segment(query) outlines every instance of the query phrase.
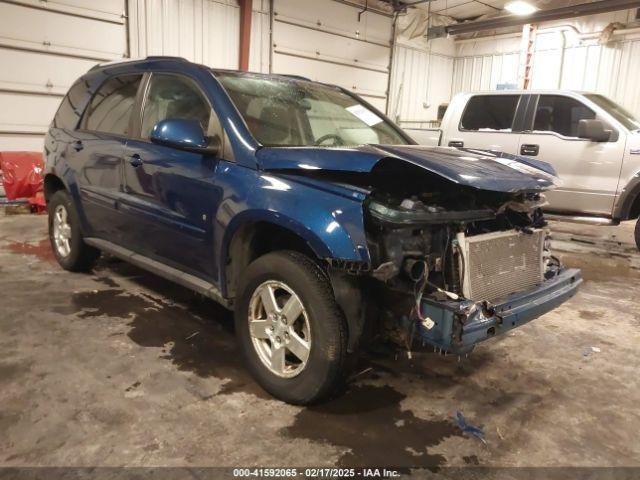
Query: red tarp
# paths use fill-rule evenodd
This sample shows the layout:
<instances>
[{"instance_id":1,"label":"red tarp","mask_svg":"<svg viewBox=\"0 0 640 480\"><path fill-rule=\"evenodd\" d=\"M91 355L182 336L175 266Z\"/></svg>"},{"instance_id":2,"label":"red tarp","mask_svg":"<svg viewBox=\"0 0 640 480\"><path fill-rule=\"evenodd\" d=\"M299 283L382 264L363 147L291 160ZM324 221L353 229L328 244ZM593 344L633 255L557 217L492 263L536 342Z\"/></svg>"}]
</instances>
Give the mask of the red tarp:
<instances>
[{"instance_id":1,"label":"red tarp","mask_svg":"<svg viewBox=\"0 0 640 480\"><path fill-rule=\"evenodd\" d=\"M38 211L42 211L46 207L43 191L43 155L39 152L0 152L0 169L2 173L5 193L7 199L12 200L26 198Z\"/></svg>"}]
</instances>

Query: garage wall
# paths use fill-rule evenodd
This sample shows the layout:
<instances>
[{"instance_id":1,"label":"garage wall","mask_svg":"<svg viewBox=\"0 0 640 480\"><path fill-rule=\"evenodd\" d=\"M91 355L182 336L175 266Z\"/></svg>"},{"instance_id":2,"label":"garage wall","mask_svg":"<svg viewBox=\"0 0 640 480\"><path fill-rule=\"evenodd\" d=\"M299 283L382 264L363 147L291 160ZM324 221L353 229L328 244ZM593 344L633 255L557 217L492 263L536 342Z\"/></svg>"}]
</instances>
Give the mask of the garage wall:
<instances>
[{"instance_id":1,"label":"garage wall","mask_svg":"<svg viewBox=\"0 0 640 480\"><path fill-rule=\"evenodd\" d=\"M532 88L557 88L594 91L607 95L636 114L640 116L640 91L637 87L637 80L640 76L640 37L633 40L616 41L603 46L597 45L583 46L569 46L563 49L551 48L537 50L534 59L534 74L532 80ZM536 69L536 65L545 65L544 71L540 68ZM548 35L558 37L559 34Z\"/></svg>"},{"instance_id":2,"label":"garage wall","mask_svg":"<svg viewBox=\"0 0 640 480\"><path fill-rule=\"evenodd\" d=\"M333 0L302 1L298 0L275 0L274 7L273 44L273 72L302 75L313 80L337 84L358 94L384 112L386 107L392 32L392 18L388 15L371 11L364 12L358 23L358 12L362 10L361 6Z\"/></svg>"},{"instance_id":3,"label":"garage wall","mask_svg":"<svg viewBox=\"0 0 640 480\"><path fill-rule=\"evenodd\" d=\"M599 32L611 22L627 23L633 20L634 11L621 11L604 15L587 17L558 25L544 25L537 35L530 88L590 90L607 95L633 112L640 116L640 92L635 86L635 79L640 77L640 32L622 36L614 36L613 40L601 45L599 41ZM473 42L459 42L454 69L452 92L487 90L496 89L499 83L517 84L520 53L520 37L514 36L505 39Z\"/></svg>"},{"instance_id":4,"label":"garage wall","mask_svg":"<svg viewBox=\"0 0 640 480\"><path fill-rule=\"evenodd\" d=\"M123 58L127 54L126 23L124 0L105 0L98 3L86 0L26 0L0 4L0 66L0 131L0 150L42 150L44 135L62 97L74 80L98 62Z\"/></svg>"},{"instance_id":5,"label":"garage wall","mask_svg":"<svg viewBox=\"0 0 640 480\"><path fill-rule=\"evenodd\" d=\"M429 128L437 117L438 105L449 102L451 94L451 83L455 59L453 55L439 52L430 47L423 49L407 45L397 44L394 51L388 116L403 126L409 128Z\"/></svg>"},{"instance_id":6,"label":"garage wall","mask_svg":"<svg viewBox=\"0 0 640 480\"><path fill-rule=\"evenodd\" d=\"M239 56L239 6L237 0L129 0L131 51L132 57L145 57L151 55L166 55L179 56L198 63L220 68L237 69ZM253 4L250 61L250 70L264 72L268 71L269 51L269 0L254 0Z\"/></svg>"},{"instance_id":7,"label":"garage wall","mask_svg":"<svg viewBox=\"0 0 640 480\"><path fill-rule=\"evenodd\" d=\"M466 56L455 58L453 75L452 94L464 91L495 90L499 84L510 84L517 85L518 81L519 55L519 51L501 53Z\"/></svg>"},{"instance_id":8,"label":"garage wall","mask_svg":"<svg viewBox=\"0 0 640 480\"><path fill-rule=\"evenodd\" d=\"M232 0L130 0L129 8L131 24L131 52L133 58L143 58L150 55L163 55L180 56L192 61L224 68L237 68L239 41L239 9L236 2Z\"/></svg>"},{"instance_id":9,"label":"garage wall","mask_svg":"<svg viewBox=\"0 0 640 480\"><path fill-rule=\"evenodd\" d=\"M636 114L640 116L640 93L636 87L634 79L640 77L640 39L633 39L610 42L606 45L566 45L563 49L562 33L557 32L538 36L532 70L531 89L568 89L593 91L607 95ZM519 50L496 55L476 55L457 58L455 64L452 92L488 90L494 90L499 83L518 84Z\"/></svg>"}]
</instances>

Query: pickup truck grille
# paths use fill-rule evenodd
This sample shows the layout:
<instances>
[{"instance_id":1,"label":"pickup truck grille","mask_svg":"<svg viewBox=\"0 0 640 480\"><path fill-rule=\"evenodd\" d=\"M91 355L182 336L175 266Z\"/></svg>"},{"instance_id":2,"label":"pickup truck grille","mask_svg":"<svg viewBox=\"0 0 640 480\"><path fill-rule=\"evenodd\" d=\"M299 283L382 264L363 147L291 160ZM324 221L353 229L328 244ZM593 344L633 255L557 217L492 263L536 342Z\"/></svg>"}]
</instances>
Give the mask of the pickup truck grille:
<instances>
[{"instance_id":1,"label":"pickup truck grille","mask_svg":"<svg viewBox=\"0 0 640 480\"><path fill-rule=\"evenodd\" d=\"M462 234L457 235L457 240L462 252L460 271L462 275L462 290L465 297L477 301L494 301L531 288L542 283L544 276L543 265L544 231L538 229L529 234L513 230L502 232L495 232L467 237Z\"/></svg>"}]
</instances>

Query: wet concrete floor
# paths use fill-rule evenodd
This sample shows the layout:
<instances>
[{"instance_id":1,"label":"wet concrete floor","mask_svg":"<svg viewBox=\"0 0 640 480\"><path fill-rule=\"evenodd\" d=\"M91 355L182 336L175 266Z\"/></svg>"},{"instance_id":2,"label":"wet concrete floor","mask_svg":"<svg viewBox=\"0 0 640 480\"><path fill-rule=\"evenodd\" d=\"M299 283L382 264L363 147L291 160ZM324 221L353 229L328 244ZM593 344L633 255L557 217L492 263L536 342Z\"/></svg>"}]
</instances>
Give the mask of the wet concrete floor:
<instances>
[{"instance_id":1,"label":"wet concrete floor","mask_svg":"<svg viewBox=\"0 0 640 480\"><path fill-rule=\"evenodd\" d=\"M452 466L636 466L640 465L639 429L640 313L638 271L606 256L568 253L565 262L585 268L587 280L578 295L555 311L503 337L486 342L466 359L423 352L415 353L410 361L405 354L370 357L363 361L363 372L351 381L342 396L322 405L306 408L290 406L270 398L252 381L240 362L233 334L232 317L225 309L182 288L113 258L103 258L92 274L71 274L57 267L46 240L46 218L34 216L0 217L0 466L286 466L389 466L437 469ZM486 431L486 444L461 432L454 420L456 410Z\"/></svg>"}]
</instances>

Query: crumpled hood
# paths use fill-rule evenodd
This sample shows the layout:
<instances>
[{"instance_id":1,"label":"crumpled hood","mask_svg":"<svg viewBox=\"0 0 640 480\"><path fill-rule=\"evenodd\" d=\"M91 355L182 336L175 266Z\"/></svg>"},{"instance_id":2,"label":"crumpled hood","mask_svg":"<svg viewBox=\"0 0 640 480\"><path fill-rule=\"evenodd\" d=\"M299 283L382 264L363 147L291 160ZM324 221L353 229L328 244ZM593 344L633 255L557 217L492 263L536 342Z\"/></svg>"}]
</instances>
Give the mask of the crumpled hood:
<instances>
[{"instance_id":1,"label":"crumpled hood","mask_svg":"<svg viewBox=\"0 0 640 480\"><path fill-rule=\"evenodd\" d=\"M557 180L556 173L551 165L534 159L497 152L473 149L460 149L445 147L430 147L410 145L396 146L367 145L353 148L317 148L313 147L261 148L256 154L262 170L282 170L286 171L299 170L325 170L369 173L382 159L393 159L410 163L457 184L484 190L504 192L534 191L547 190L555 187Z\"/></svg>"}]
</instances>

